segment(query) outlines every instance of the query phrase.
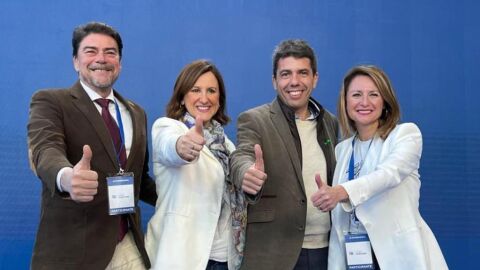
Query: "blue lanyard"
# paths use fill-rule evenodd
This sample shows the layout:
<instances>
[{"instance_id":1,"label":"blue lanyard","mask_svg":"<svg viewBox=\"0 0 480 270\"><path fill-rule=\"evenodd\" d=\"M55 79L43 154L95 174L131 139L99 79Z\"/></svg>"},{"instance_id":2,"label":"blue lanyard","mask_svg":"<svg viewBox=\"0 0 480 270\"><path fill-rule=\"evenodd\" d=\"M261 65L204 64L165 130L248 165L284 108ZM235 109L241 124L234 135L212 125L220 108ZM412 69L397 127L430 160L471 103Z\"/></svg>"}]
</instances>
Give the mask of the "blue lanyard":
<instances>
[{"instance_id":1,"label":"blue lanyard","mask_svg":"<svg viewBox=\"0 0 480 270\"><path fill-rule=\"evenodd\" d=\"M354 173L355 168L354 154L354 146L356 137L355 135L352 141L352 152L349 164L349 169L348 174L349 172L349 177L348 179L349 181L355 179L355 171ZM349 220L349 224L353 219L354 222L358 222L359 221L356 215L356 210L354 209L351 213L351 219ZM372 138L369 144L365 158L368 153L370 148L373 141L373 138ZM359 166L358 171L360 171L361 167L360 168ZM350 224L349 226L349 234L350 232Z\"/></svg>"},{"instance_id":2,"label":"blue lanyard","mask_svg":"<svg viewBox=\"0 0 480 270\"><path fill-rule=\"evenodd\" d=\"M117 160L119 164L119 166L122 170L121 166L120 159L120 154L125 146L124 132L123 127L123 123L119 107L116 101L116 99L114 99L114 101L116 112L117 120L119 128L121 143L121 147L119 151L117 153ZM116 152L116 147L114 147L114 148Z\"/></svg>"},{"instance_id":3,"label":"blue lanyard","mask_svg":"<svg viewBox=\"0 0 480 270\"><path fill-rule=\"evenodd\" d=\"M350 160L349 165L349 175L348 180L352 180L355 178L354 165L355 164L354 157L354 147L356 136L355 136L352 141L352 151ZM373 137L370 142L368 147L367 154L373 141Z\"/></svg>"}]
</instances>

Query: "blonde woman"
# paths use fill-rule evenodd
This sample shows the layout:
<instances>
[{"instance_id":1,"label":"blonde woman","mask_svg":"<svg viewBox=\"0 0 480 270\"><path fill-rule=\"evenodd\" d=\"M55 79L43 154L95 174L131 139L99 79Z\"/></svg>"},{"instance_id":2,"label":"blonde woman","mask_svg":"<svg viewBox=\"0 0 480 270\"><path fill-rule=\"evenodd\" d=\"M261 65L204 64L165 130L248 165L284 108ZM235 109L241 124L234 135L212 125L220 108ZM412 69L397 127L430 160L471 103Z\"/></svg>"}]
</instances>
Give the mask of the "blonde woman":
<instances>
[{"instance_id":1,"label":"blonde woman","mask_svg":"<svg viewBox=\"0 0 480 270\"><path fill-rule=\"evenodd\" d=\"M335 150L337 162L332 187L321 185L318 192L312 196L314 205L324 211L332 210L332 225L328 263L330 270L338 270L347 269L347 265L355 265L361 269L376 269L395 270L412 269L439 270L448 268L438 244L432 232L419 213L420 180L418 172L422 150L422 136L418 127L412 123L399 124L400 108L389 79L382 70L374 66L361 65L351 69L345 76L340 94L338 105L338 116L343 135L347 138L337 145Z\"/></svg>"}]
</instances>

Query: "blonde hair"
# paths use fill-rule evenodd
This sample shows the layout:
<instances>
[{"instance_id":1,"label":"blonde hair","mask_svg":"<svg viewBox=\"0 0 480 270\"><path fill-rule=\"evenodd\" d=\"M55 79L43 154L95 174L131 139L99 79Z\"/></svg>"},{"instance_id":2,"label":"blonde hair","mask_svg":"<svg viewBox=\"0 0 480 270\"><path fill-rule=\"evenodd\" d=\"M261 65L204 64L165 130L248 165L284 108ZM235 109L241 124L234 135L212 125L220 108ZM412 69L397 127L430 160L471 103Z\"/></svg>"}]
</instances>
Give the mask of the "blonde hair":
<instances>
[{"instance_id":1,"label":"blonde hair","mask_svg":"<svg viewBox=\"0 0 480 270\"><path fill-rule=\"evenodd\" d=\"M348 117L346 102L346 95L351 82L356 77L362 75L370 78L378 89L379 92L384 101L384 108L382 109L382 113L379 119L379 124L377 134L384 140L400 121L400 109L398 101L396 97L395 92L387 75L378 67L371 65L358 65L349 70L345 76L341 88L337 106L337 114L339 121L341 130L344 137L350 137L357 132L354 121Z\"/></svg>"}]
</instances>

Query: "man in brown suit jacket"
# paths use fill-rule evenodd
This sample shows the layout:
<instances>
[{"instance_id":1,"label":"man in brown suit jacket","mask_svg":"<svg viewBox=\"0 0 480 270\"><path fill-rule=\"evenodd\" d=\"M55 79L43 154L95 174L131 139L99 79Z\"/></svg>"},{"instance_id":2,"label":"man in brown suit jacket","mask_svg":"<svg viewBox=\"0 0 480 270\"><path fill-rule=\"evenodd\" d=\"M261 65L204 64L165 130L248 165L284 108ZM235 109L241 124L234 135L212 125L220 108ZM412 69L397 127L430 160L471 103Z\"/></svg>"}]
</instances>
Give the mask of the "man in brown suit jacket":
<instances>
[{"instance_id":1,"label":"man in brown suit jacket","mask_svg":"<svg viewBox=\"0 0 480 270\"><path fill-rule=\"evenodd\" d=\"M238 117L237 150L231 155L231 175L235 184L242 187L249 201L244 259L242 269L256 270L327 269L328 239L330 224L329 213L324 213L314 207L310 200L311 196L319 190L315 181L315 174L320 174L325 182L331 184L335 165L334 148L337 141L338 124L336 118L310 96L316 85L318 77L315 56L312 49L303 40L288 40L279 44L274 52L272 81L278 97L272 102L244 112Z\"/></svg>"},{"instance_id":2,"label":"man in brown suit jacket","mask_svg":"<svg viewBox=\"0 0 480 270\"><path fill-rule=\"evenodd\" d=\"M112 88L121 68L120 62L123 44L119 34L107 24L93 22L75 28L72 41L74 66L79 75L79 80L70 89L52 89L39 91L32 97L28 127L29 149L33 168L42 182L42 198L40 222L33 251L31 269L114 269L118 266L127 266L131 269L143 269L151 267L144 247L140 221L139 198L154 206L157 197L154 183L148 174L148 155L145 111L136 104L124 98ZM134 173L133 189L135 212L121 215L109 215L109 200L106 177L117 174L121 170ZM101 114L102 107L94 101L98 98L111 99L109 110L116 122L123 122L124 142L127 158L125 168L120 168L119 155L114 147L112 138ZM122 229L128 233L121 233Z\"/></svg>"}]
</instances>

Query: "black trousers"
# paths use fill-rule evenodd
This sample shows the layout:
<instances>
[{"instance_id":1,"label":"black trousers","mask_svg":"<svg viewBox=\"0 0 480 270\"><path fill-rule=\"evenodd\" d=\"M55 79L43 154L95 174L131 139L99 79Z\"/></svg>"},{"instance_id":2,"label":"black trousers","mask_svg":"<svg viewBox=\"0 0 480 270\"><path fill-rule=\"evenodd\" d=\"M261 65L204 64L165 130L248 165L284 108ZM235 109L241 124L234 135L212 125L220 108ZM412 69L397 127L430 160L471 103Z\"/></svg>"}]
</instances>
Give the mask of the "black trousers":
<instances>
[{"instance_id":1,"label":"black trousers","mask_svg":"<svg viewBox=\"0 0 480 270\"><path fill-rule=\"evenodd\" d=\"M328 262L328 247L324 248L318 249L302 249L302 250L294 270L318 270L316 269L326 270ZM375 254L372 249L373 263L376 270L380 270Z\"/></svg>"},{"instance_id":2,"label":"black trousers","mask_svg":"<svg viewBox=\"0 0 480 270\"><path fill-rule=\"evenodd\" d=\"M379 267L377 259L373 250L372 248L372 254L373 258L371 259L373 259L374 269L376 270L380 270L380 267Z\"/></svg>"},{"instance_id":3,"label":"black trousers","mask_svg":"<svg viewBox=\"0 0 480 270\"><path fill-rule=\"evenodd\" d=\"M206 270L228 270L228 266L227 262L221 262L210 260L209 260L207 265Z\"/></svg>"},{"instance_id":4,"label":"black trousers","mask_svg":"<svg viewBox=\"0 0 480 270\"><path fill-rule=\"evenodd\" d=\"M298 260L293 270L327 270L328 254L328 247L323 248L315 249L302 249Z\"/></svg>"}]
</instances>

